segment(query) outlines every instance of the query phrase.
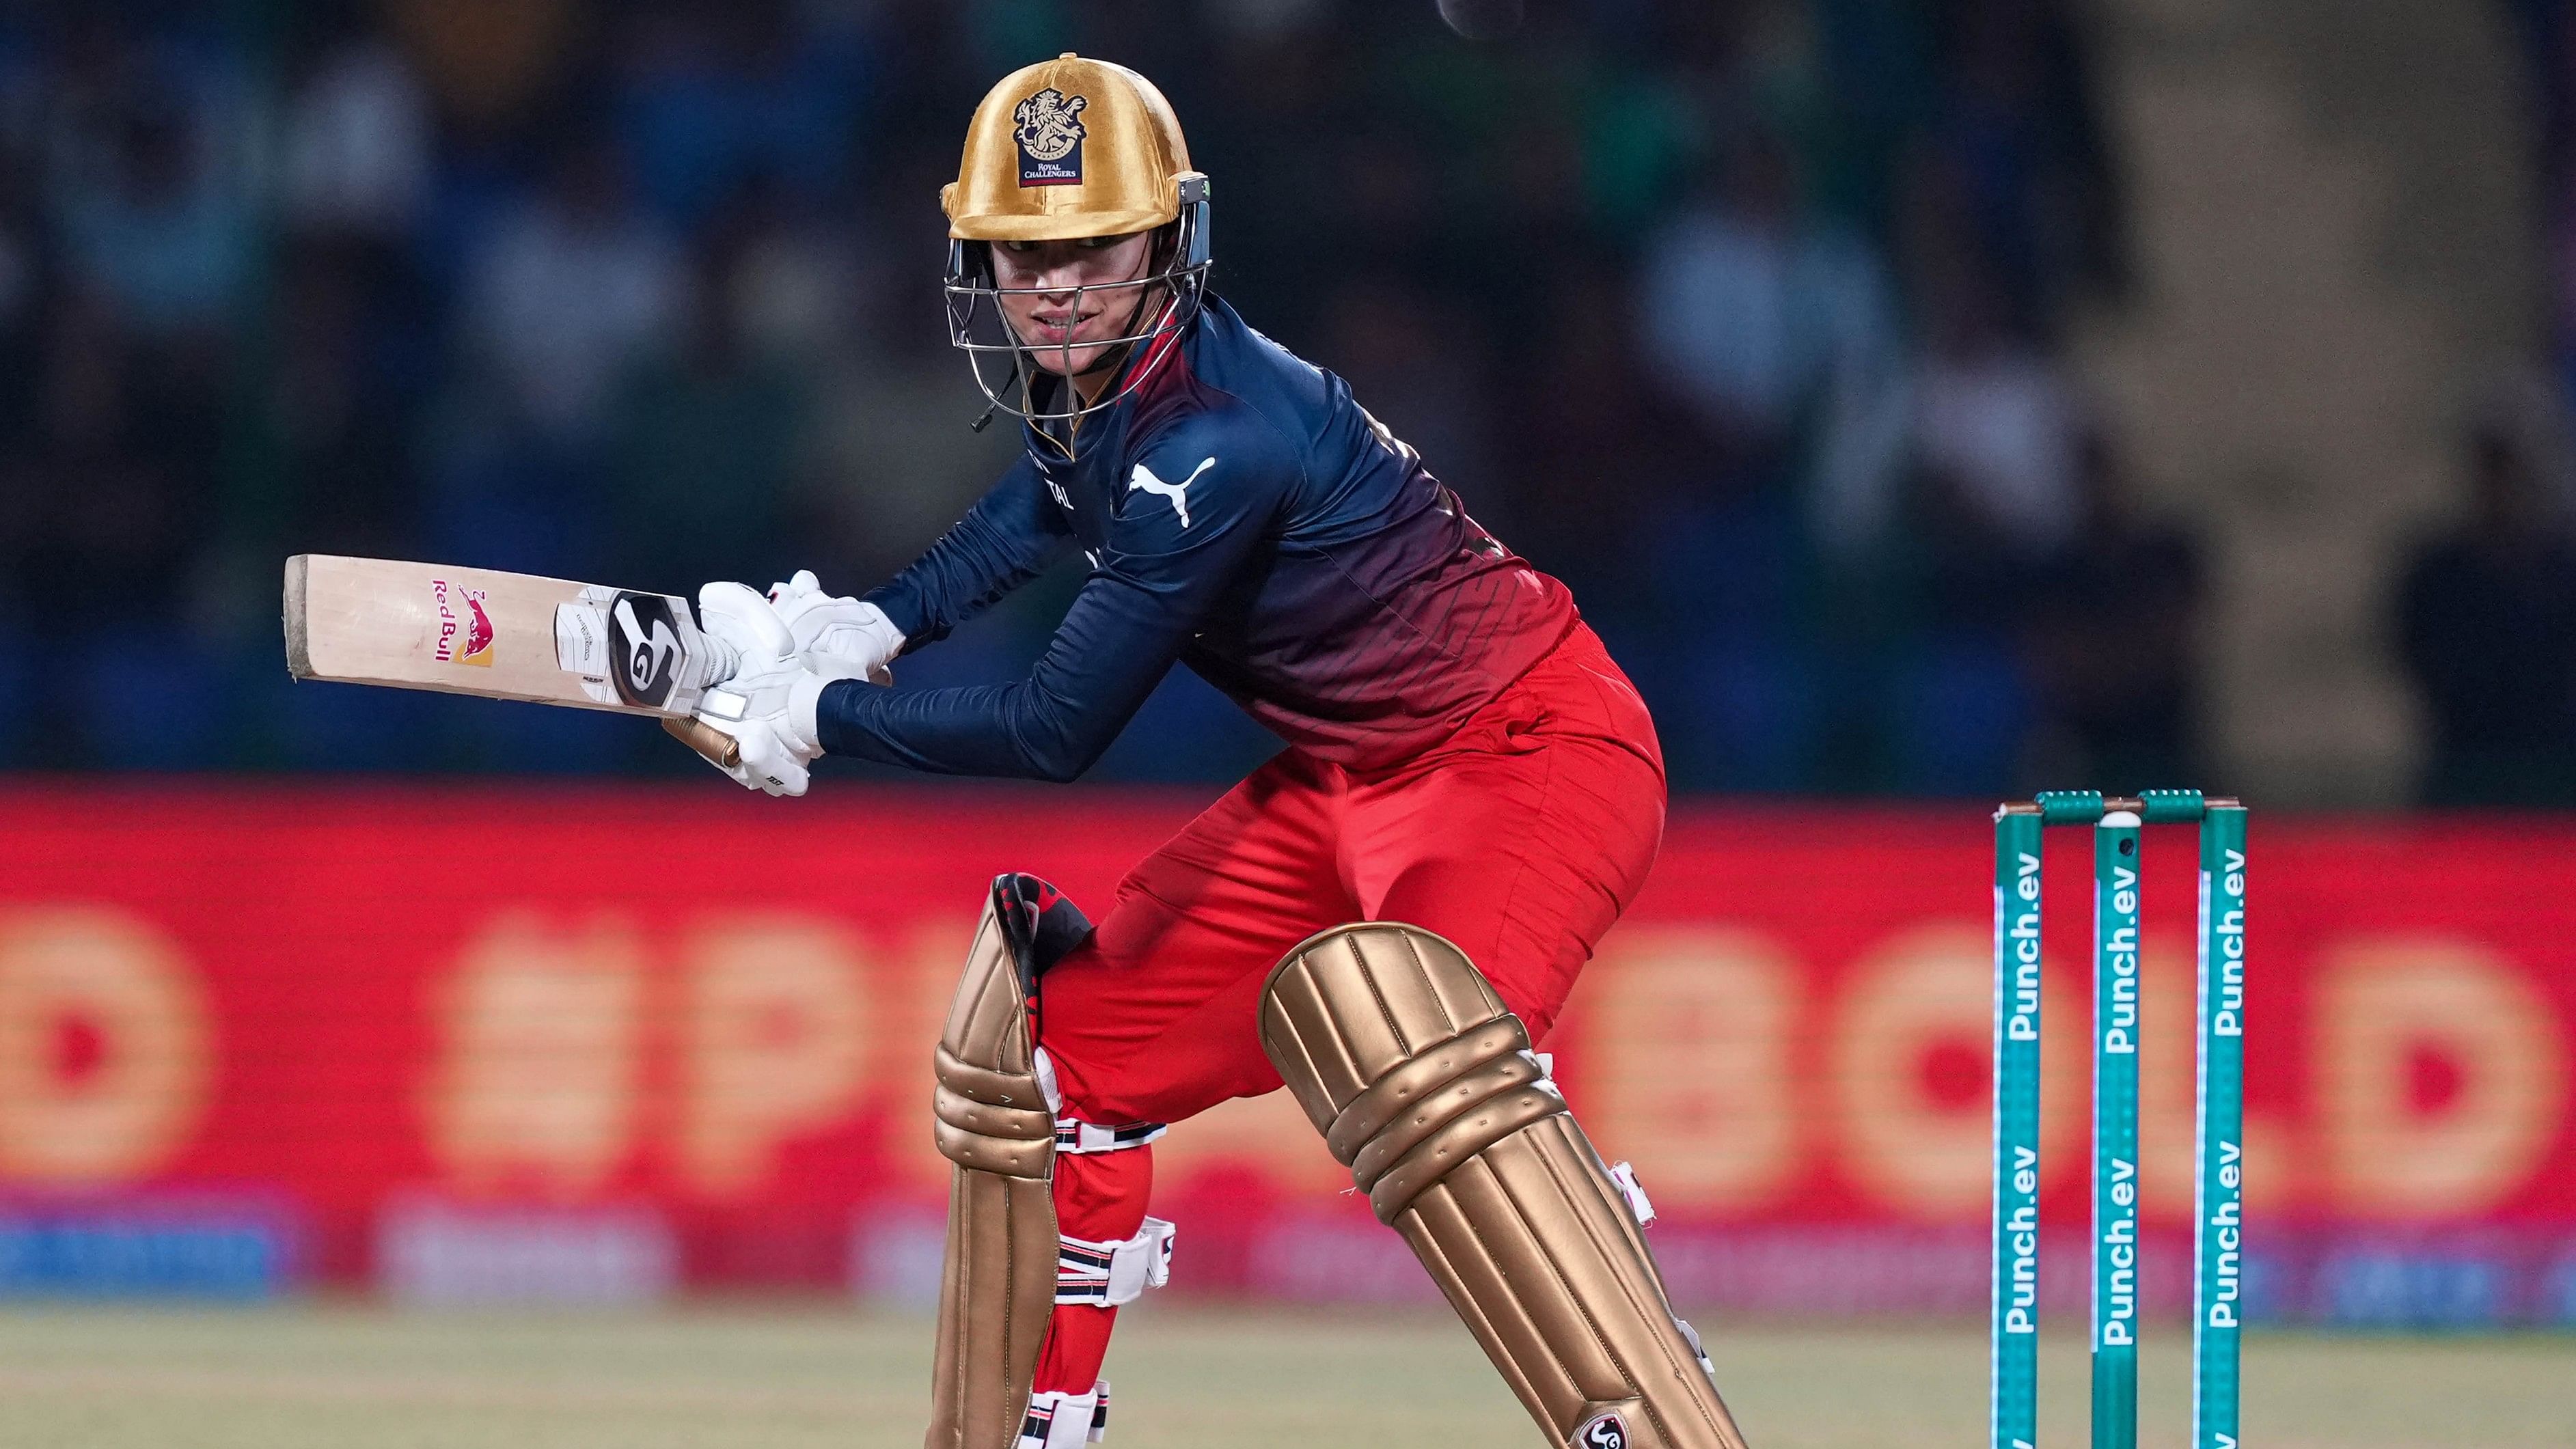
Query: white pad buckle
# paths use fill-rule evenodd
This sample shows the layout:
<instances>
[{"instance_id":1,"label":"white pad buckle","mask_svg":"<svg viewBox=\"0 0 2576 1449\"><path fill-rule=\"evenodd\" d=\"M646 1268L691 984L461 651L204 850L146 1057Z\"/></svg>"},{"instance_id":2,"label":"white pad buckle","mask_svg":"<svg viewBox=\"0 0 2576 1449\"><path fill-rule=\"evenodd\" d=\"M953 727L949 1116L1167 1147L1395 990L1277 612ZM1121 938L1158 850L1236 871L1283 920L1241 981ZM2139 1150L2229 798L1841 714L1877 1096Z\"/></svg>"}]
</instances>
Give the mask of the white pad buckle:
<instances>
[{"instance_id":1,"label":"white pad buckle","mask_svg":"<svg viewBox=\"0 0 2576 1449\"><path fill-rule=\"evenodd\" d=\"M1055 1301L1060 1304L1083 1304L1114 1307L1136 1300L1145 1290L1167 1284L1175 1236L1174 1223L1148 1216L1137 1234L1125 1240L1088 1241L1067 1236L1061 1239Z\"/></svg>"},{"instance_id":2,"label":"white pad buckle","mask_svg":"<svg viewBox=\"0 0 2576 1449\"><path fill-rule=\"evenodd\" d=\"M1085 1444L1100 1442L1104 1437L1108 1411L1110 1385L1105 1379L1097 1382L1089 1393L1041 1392L1031 1394L1028 1409L1015 1449L1078 1449Z\"/></svg>"},{"instance_id":3,"label":"white pad buckle","mask_svg":"<svg viewBox=\"0 0 2576 1449\"><path fill-rule=\"evenodd\" d=\"M1609 1166L1608 1173L1619 1190L1638 1226L1644 1228L1656 1219L1655 1209L1642 1186L1631 1163L1622 1161Z\"/></svg>"},{"instance_id":4,"label":"white pad buckle","mask_svg":"<svg viewBox=\"0 0 2576 1449\"><path fill-rule=\"evenodd\" d=\"M1673 1321L1690 1348L1699 1365L1714 1385L1716 1378L1713 1363L1708 1355L1696 1330L1688 1321L1675 1314Z\"/></svg>"},{"instance_id":5,"label":"white pad buckle","mask_svg":"<svg viewBox=\"0 0 2576 1449\"><path fill-rule=\"evenodd\" d=\"M1553 1058L1551 1053L1543 1053L1525 1049L1517 1054L1538 1070L1538 1078L1531 1085L1561 1101L1564 1100L1562 1090L1552 1079Z\"/></svg>"},{"instance_id":6,"label":"white pad buckle","mask_svg":"<svg viewBox=\"0 0 2576 1449\"><path fill-rule=\"evenodd\" d=\"M1049 1054L1042 1046L1032 1049L1034 1072L1050 1114L1062 1114L1062 1099L1057 1070Z\"/></svg>"}]
</instances>

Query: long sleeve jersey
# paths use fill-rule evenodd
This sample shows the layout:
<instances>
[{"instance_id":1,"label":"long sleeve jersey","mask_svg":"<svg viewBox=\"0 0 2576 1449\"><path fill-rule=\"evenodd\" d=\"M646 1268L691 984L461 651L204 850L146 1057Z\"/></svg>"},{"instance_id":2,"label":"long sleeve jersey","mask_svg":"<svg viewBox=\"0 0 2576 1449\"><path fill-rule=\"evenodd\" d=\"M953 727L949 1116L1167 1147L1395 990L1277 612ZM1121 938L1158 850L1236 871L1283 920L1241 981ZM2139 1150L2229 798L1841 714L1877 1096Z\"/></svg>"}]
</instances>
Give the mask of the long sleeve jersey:
<instances>
[{"instance_id":1,"label":"long sleeve jersey","mask_svg":"<svg viewBox=\"0 0 2576 1449\"><path fill-rule=\"evenodd\" d=\"M1571 594L1485 533L1413 452L1366 413L1343 380L1294 357L1211 296L1190 322L1145 348L1128 364L1139 381L1119 402L1084 419L1071 444L1030 425L1023 458L944 536L897 577L868 595L917 648L944 635L1074 550L1088 560L1088 577L1029 676L1006 684L907 691L844 681L823 691L818 718L825 750L939 773L1072 780L1102 753L1176 661L1188 666L1276 734L1327 761L1366 770L1397 764L1440 742L1545 654L1575 625Z\"/></svg>"}]
</instances>

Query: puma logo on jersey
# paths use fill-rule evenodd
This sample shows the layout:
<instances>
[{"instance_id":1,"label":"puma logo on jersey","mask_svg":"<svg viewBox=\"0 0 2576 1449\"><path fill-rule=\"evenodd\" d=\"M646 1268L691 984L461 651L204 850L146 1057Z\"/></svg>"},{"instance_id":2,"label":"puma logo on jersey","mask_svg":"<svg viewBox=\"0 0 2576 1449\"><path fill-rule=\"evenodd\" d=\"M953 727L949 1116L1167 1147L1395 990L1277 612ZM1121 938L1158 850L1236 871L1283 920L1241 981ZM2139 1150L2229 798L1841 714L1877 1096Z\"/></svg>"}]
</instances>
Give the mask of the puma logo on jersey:
<instances>
[{"instance_id":1,"label":"puma logo on jersey","mask_svg":"<svg viewBox=\"0 0 2576 1449\"><path fill-rule=\"evenodd\" d=\"M1171 499L1184 530L1190 526L1186 489L1217 460L1211 457L1204 460L1185 478L1177 483L1165 483L1142 463L1136 465L1131 476L1130 491L1138 489Z\"/></svg>"}]
</instances>

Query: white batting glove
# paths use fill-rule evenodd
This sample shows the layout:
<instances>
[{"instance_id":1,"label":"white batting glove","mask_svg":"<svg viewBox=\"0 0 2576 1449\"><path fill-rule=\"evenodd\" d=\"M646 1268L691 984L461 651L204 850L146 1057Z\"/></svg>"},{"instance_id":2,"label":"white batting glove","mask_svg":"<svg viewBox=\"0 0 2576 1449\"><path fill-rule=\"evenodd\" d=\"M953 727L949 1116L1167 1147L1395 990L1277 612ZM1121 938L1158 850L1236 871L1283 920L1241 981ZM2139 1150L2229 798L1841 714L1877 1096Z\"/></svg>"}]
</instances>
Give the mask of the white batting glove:
<instances>
[{"instance_id":1,"label":"white batting glove","mask_svg":"<svg viewBox=\"0 0 2576 1449\"><path fill-rule=\"evenodd\" d=\"M772 585L768 599L790 631L796 649L819 672L848 671L834 676L862 678L881 685L891 684L890 663L903 649L906 637L877 606L850 597L825 595L814 572L800 569L788 581Z\"/></svg>"},{"instance_id":2,"label":"white batting glove","mask_svg":"<svg viewBox=\"0 0 2576 1449\"><path fill-rule=\"evenodd\" d=\"M810 763L822 753L817 724L817 704L822 688L838 676L813 671L795 649L792 635L765 598L746 584L721 582L705 585L699 593L699 610L704 631L735 650L741 663L731 678L705 691L695 718L737 741L739 762L717 766L741 784L774 796L802 796L808 788Z\"/></svg>"}]
</instances>

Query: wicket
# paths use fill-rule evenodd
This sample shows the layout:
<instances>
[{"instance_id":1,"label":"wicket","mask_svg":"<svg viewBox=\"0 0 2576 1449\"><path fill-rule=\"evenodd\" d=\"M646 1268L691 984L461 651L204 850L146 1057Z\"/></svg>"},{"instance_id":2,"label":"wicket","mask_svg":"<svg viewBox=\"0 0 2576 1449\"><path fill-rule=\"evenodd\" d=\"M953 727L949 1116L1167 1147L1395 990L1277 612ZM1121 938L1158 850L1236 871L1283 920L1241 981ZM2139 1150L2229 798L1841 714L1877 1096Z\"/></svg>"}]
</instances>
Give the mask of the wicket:
<instances>
[{"instance_id":1,"label":"wicket","mask_svg":"<svg viewBox=\"0 0 2576 1449\"><path fill-rule=\"evenodd\" d=\"M2138 1324L2138 1028L2142 826L2194 822L2200 826L2193 1324L2193 1449L2234 1449L2237 1441L2242 1199L2242 1058L2246 812L2238 801L2192 790L2107 798L2098 792L2047 792L1996 811L1994 1071L1994 1216L1990 1434L1992 1449L2032 1449L2036 1439L2038 1300L2042 834L2047 825L2090 825L2094 828L2093 1077L2091 1224L2091 1449L2134 1449L2137 1434L2136 1343Z\"/></svg>"}]
</instances>

